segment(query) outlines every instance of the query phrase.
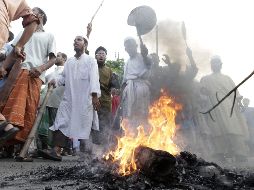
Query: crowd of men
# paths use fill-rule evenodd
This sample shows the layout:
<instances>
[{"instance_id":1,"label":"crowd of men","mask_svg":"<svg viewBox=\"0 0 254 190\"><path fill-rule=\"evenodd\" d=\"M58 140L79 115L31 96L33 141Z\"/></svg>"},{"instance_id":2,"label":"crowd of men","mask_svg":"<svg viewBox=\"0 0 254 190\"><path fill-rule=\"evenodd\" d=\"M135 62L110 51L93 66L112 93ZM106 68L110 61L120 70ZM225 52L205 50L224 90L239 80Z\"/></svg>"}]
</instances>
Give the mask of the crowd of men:
<instances>
[{"instance_id":1,"label":"crowd of men","mask_svg":"<svg viewBox=\"0 0 254 190\"><path fill-rule=\"evenodd\" d=\"M200 81L195 80L198 70L190 48L186 47L186 54L190 61L185 71L181 73L181 65L177 63L172 63L166 54L163 60L167 66L160 66L160 60L157 54L148 54L148 50L145 45L140 45L140 54L138 44L134 38L129 37L124 40L124 47L130 58L125 62L123 79L120 83L110 67L106 66L107 49L101 46L96 49L94 56L88 54L88 40L91 30L91 25L88 25L87 37L75 36L74 45L75 56L67 58L67 54L60 52L56 53L56 43L53 35L45 31L43 27L47 21L46 13L41 9L37 7L30 9L24 0L0 0L1 13L0 24L1 28L0 39L0 48L7 46L9 31L8 26L11 21L22 17L25 30L16 37L12 43L12 51L1 51L0 78L0 152L6 156L13 157L17 155L27 139L32 128L45 93L50 85L55 88L50 95L36 135L34 156L57 161L61 161L63 155L74 155L76 144L79 144L80 158L85 159L95 151L94 147L99 147L106 151L114 141L114 133L119 134L119 126L120 118L128 119L131 129L135 133L138 126L142 123L147 130L149 126L147 121L149 106L153 101L159 98L161 89L163 89L179 103L183 104L183 109L177 114L176 123L179 127L175 140L181 149L185 149L222 163L226 162L230 158L236 162L245 162L253 150L253 140L249 140L253 133L252 109L248 108L248 102L246 98L242 104L242 96L237 92L236 96L237 106L230 117L230 108L234 97L230 96L219 106L209 114L205 115L200 113L209 109L228 93L235 85L231 78L221 73L222 63L221 58L217 56L212 57L210 62L212 74L202 77ZM46 71L54 65L56 66L55 71L45 76ZM33 161L28 156L21 161ZM40 88L45 84L45 88Z\"/></svg>"}]
</instances>

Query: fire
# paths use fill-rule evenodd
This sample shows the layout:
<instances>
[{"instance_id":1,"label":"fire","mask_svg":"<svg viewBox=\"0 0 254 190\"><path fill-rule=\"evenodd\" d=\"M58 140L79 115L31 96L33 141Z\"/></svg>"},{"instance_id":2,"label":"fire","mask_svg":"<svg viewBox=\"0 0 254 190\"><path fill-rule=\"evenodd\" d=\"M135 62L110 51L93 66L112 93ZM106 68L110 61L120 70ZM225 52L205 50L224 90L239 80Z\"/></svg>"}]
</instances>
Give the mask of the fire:
<instances>
[{"instance_id":1,"label":"fire","mask_svg":"<svg viewBox=\"0 0 254 190\"><path fill-rule=\"evenodd\" d=\"M121 138L118 138L118 143L117 147L114 151L110 151L105 157L107 159L112 158L114 162L119 162L119 169L118 173L122 175L128 175L137 169L134 158L134 154L135 148L141 145L149 147L158 150L163 150L175 155L179 154L179 149L176 144L172 140L175 135L176 130L175 119L177 110L181 110L181 105L174 102L173 99L166 95L162 95L159 99L151 105L149 109L149 113L148 122L151 127L149 134L146 133L143 126L139 126L137 129L138 132L136 136L130 129L131 128L127 120L123 120L121 124L124 134Z\"/></svg>"}]
</instances>

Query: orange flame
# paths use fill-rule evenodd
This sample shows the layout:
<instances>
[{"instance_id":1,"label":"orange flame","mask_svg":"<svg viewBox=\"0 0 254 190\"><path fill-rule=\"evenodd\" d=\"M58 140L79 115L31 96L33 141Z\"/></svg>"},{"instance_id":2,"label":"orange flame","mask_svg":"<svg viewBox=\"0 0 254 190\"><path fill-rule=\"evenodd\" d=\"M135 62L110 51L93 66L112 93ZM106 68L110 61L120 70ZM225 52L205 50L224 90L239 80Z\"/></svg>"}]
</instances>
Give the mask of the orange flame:
<instances>
[{"instance_id":1,"label":"orange flame","mask_svg":"<svg viewBox=\"0 0 254 190\"><path fill-rule=\"evenodd\" d=\"M118 173L121 175L128 175L137 169L134 158L134 154L135 148L141 145L149 147L158 150L163 150L168 152L175 156L180 152L177 146L172 140L175 135L176 130L175 119L176 115L176 111L182 109L182 105L174 103L173 99L166 95L162 95L157 101L152 104L149 109L149 113L148 122L151 127L149 135L147 135L142 125L137 128L138 134L136 135L131 131L127 120L122 120L121 126L124 132L124 136L118 139L118 143L117 147L114 151L110 151L104 158L109 160L110 156L113 160L113 162L119 162L119 169Z\"/></svg>"}]
</instances>

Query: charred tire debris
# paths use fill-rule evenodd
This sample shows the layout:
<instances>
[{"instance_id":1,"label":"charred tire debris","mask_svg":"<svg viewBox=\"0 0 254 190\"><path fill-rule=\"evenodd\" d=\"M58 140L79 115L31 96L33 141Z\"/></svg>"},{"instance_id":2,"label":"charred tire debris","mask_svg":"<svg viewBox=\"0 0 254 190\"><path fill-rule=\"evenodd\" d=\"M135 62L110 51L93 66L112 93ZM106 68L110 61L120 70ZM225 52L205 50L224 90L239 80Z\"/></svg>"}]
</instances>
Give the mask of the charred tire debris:
<instances>
[{"instance_id":1,"label":"charred tire debris","mask_svg":"<svg viewBox=\"0 0 254 190\"><path fill-rule=\"evenodd\" d=\"M221 190L227 189L234 190L249 190L254 189L254 173L242 170L232 170L224 169L217 165L216 163L208 162L188 152L182 152L177 156L175 158L176 162L173 169L169 172L165 173L167 175L149 175L149 172L140 170L128 176L122 176L117 173L118 164L100 159L91 159L84 162L77 162L74 166L48 167L43 167L21 174L14 175L4 178L4 181L0 182L0 189L6 189L17 188L17 184L20 189L46 189L79 189L77 190L86 189L100 189L119 190L126 189L130 190L143 189L149 189L160 190L164 189L181 190L212 190L216 189Z\"/></svg>"}]
</instances>

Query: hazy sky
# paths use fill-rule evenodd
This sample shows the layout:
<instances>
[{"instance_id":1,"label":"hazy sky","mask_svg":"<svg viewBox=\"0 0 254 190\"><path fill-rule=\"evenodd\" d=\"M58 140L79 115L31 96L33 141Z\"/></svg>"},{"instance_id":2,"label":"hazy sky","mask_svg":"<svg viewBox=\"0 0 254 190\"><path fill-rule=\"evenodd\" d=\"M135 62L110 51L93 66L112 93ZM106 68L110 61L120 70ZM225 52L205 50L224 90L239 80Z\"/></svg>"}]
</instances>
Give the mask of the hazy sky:
<instances>
[{"instance_id":1,"label":"hazy sky","mask_svg":"<svg viewBox=\"0 0 254 190\"><path fill-rule=\"evenodd\" d=\"M142 5L147 5L153 7L157 15L158 20L170 19L178 22L185 21L187 32L189 46L193 48L197 46L210 51L214 54L220 55L223 62L223 73L230 75L237 84L254 69L254 0L105 0L103 5L93 22L93 29L89 43L89 50L93 56L95 48L101 45L106 47L109 53L108 57L114 59L115 52L120 52L120 57L127 58L123 45L123 39L127 36L136 36L135 28L127 25L127 18L131 10L136 7ZM86 35L86 24L90 21L92 16L101 2L101 0L74 0L70 1L50 0L26 0L31 7L37 6L41 7L46 13L48 17L48 22L45 26L46 31L53 33L55 35L57 43L57 51L65 52L70 56L74 55L73 48L73 40L78 34ZM254 77L253 77L241 87L240 92L243 96L251 99L251 104L254 105ZM21 29L21 24L14 22L11 29L16 35ZM203 63L203 66L209 67L208 61ZM163 54L163 50L159 48L159 54ZM208 73L201 73L200 76Z\"/></svg>"}]
</instances>

